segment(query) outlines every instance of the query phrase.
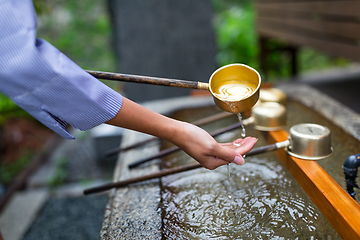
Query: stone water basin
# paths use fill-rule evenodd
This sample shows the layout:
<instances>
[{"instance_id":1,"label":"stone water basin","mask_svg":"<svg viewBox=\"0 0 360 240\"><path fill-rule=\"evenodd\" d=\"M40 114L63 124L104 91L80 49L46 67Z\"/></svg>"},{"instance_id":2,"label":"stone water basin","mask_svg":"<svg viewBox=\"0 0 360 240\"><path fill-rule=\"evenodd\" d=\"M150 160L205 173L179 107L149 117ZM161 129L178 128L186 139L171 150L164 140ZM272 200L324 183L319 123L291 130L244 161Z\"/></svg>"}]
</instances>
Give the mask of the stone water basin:
<instances>
[{"instance_id":1,"label":"stone water basin","mask_svg":"<svg viewBox=\"0 0 360 240\"><path fill-rule=\"evenodd\" d=\"M247 158L244 166L229 165L229 169L231 181L229 181L227 165L213 171L198 169L130 186L125 189L111 190L101 233L101 239L250 239L341 239L336 232L279 160L273 152ZM288 112L288 128L297 123L312 122L327 126L331 129L334 153L331 157L317 162L344 188L345 182L341 166L348 155L360 152L357 132L343 126L350 126L335 116L329 121L325 111L332 107L338 108L338 103L315 111L317 106L307 107L300 103L293 93L295 101L289 101L287 106ZM150 103L147 107L183 120L190 121L200 118L218 111L208 99L202 98L193 99L185 98ZM160 159L137 169L129 170L126 165L158 151L160 147L167 147L163 144L152 144L120 154L113 180L117 181L159 170ZM182 153L167 156L162 162L162 167L170 167L194 161ZM128 140L123 145L138 141L148 136L133 132L127 132L123 138ZM209 131L238 120L232 117L203 127ZM260 138L256 146L262 146L267 144L261 134L248 126L246 134ZM240 129L218 137L219 141L231 141L240 136ZM353 113L347 113L346 119L351 119ZM308 94L313 94L313 89L305 89ZM327 98L323 96L327 105L331 105ZM317 104L320 95L316 92ZM181 102L177 108L175 102ZM189 110L178 110L189 107Z\"/></svg>"}]
</instances>

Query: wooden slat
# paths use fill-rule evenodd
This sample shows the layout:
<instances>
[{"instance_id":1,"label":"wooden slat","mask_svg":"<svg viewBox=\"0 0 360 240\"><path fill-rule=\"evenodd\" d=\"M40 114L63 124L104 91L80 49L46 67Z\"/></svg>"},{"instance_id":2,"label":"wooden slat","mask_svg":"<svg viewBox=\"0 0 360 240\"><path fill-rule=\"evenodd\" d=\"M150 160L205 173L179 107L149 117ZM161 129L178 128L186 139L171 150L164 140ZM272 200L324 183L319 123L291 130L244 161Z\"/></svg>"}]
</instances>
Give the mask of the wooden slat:
<instances>
[{"instance_id":1,"label":"wooden slat","mask_svg":"<svg viewBox=\"0 0 360 240\"><path fill-rule=\"evenodd\" d=\"M258 21L257 24L257 30L261 36L265 36L271 38L279 39L289 44L299 46L306 46L314 48L336 56L341 56L352 60L359 61L360 59L360 49L358 45L351 45L344 42L336 41L330 41L331 39L314 38L314 34L309 34L305 32L301 32L294 29L286 31L279 26L274 25L269 22L263 21Z\"/></svg>"},{"instance_id":2,"label":"wooden slat","mask_svg":"<svg viewBox=\"0 0 360 240\"><path fill-rule=\"evenodd\" d=\"M290 45L302 47L303 46L314 48L334 56L340 56L355 61L360 61L360 48L359 44L360 36L360 0L347 1L329 0L325 1L289 0L283 0L261 1L257 0L255 5L257 12L257 30L262 37L278 39Z\"/></svg>"},{"instance_id":3,"label":"wooden slat","mask_svg":"<svg viewBox=\"0 0 360 240\"><path fill-rule=\"evenodd\" d=\"M256 6L259 7L275 10L289 11L300 12L305 12L322 15L344 16L351 17L359 17L360 15L359 8L360 10L360 1L307 1L297 2L256 2Z\"/></svg>"},{"instance_id":4,"label":"wooden slat","mask_svg":"<svg viewBox=\"0 0 360 240\"><path fill-rule=\"evenodd\" d=\"M288 3L298 3L315 2L328 2L332 1L336 2L343 2L340 0L254 0L254 2L259 3ZM346 0L349 2L356 1L360 1L360 0Z\"/></svg>"},{"instance_id":5,"label":"wooden slat","mask_svg":"<svg viewBox=\"0 0 360 240\"><path fill-rule=\"evenodd\" d=\"M293 15L289 14L274 14L273 16L269 16L265 14L262 14L261 8L258 13L257 22L270 22L278 24L284 24L288 27L293 28L298 28L302 29L306 31L313 31L320 34L337 36L352 39L360 39L360 22L335 21L322 20L314 18L298 18Z\"/></svg>"},{"instance_id":6,"label":"wooden slat","mask_svg":"<svg viewBox=\"0 0 360 240\"><path fill-rule=\"evenodd\" d=\"M301 186L333 227L343 239L360 239L360 205L353 199L350 196L316 161L302 160L288 155L284 149L276 151L278 156L283 163ZM289 134L283 130L273 132L264 133L270 143L285 141Z\"/></svg>"}]
</instances>

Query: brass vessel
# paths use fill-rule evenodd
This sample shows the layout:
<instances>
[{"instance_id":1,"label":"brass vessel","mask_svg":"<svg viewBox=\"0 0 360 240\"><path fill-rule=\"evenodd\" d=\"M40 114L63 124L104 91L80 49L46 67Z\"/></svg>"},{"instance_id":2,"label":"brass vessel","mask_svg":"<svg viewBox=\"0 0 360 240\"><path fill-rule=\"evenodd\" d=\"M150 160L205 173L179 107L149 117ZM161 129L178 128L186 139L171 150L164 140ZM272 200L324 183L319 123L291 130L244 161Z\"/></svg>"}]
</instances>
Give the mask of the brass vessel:
<instances>
[{"instance_id":1,"label":"brass vessel","mask_svg":"<svg viewBox=\"0 0 360 240\"><path fill-rule=\"evenodd\" d=\"M331 140L331 136L330 131L327 127L316 124L308 123L303 123L291 127L289 132L290 136L291 146L287 149L288 154L302 159L313 160L318 160L326 158L332 154Z\"/></svg>"},{"instance_id":2,"label":"brass vessel","mask_svg":"<svg viewBox=\"0 0 360 240\"><path fill-rule=\"evenodd\" d=\"M276 131L282 129L286 126L286 110L285 106L276 102L263 102L265 103L260 103L255 105L252 109L252 117L254 117L254 128L261 131Z\"/></svg>"},{"instance_id":3,"label":"brass vessel","mask_svg":"<svg viewBox=\"0 0 360 240\"><path fill-rule=\"evenodd\" d=\"M221 109L228 112L238 113L246 111L253 107L259 99L259 91L261 82L261 78L259 73L254 69L246 65L242 64L230 64L222 67L216 70L211 76L209 80L209 90L213 96L215 104ZM249 90L245 97L241 94L237 96L236 90L232 95L230 99L225 96L221 96L220 91L223 86L230 83L235 84L240 84L249 88Z\"/></svg>"}]
</instances>

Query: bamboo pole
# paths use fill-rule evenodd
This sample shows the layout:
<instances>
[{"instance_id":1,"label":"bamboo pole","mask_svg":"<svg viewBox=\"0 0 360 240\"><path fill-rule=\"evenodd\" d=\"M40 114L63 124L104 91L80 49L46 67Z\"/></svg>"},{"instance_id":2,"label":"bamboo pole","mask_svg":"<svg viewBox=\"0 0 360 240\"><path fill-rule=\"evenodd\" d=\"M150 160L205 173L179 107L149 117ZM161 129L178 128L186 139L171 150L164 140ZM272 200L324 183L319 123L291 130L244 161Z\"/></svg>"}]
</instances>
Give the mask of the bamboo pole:
<instances>
[{"instance_id":1,"label":"bamboo pole","mask_svg":"<svg viewBox=\"0 0 360 240\"><path fill-rule=\"evenodd\" d=\"M203 166L198 163L192 163L194 164L183 165L185 166L176 167L169 169L162 170L158 172L142 176L129 179L122 181L112 183L104 184L104 185L84 190L85 195L93 193L100 192L108 190L112 188L118 188L125 187L131 184L156 178L162 177L173 174L200 168ZM251 156L272 151L277 150L286 146L288 141L283 141L285 142L276 143L261 147L253 149L247 153L247 156Z\"/></svg>"}]
</instances>

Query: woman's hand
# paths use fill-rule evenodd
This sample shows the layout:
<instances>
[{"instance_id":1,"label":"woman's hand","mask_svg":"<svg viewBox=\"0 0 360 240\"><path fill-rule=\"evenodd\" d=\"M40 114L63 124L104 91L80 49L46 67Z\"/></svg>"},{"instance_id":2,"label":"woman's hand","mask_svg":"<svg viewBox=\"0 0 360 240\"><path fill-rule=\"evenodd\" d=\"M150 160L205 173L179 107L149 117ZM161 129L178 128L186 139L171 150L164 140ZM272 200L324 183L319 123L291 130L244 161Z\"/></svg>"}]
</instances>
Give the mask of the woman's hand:
<instances>
[{"instance_id":1,"label":"woman's hand","mask_svg":"<svg viewBox=\"0 0 360 240\"><path fill-rule=\"evenodd\" d=\"M196 160L202 165L206 168L212 170L218 167L232 162L236 164L240 165L244 164L244 160L242 156L249 152L253 148L257 141L257 139L253 137L247 137L243 139L237 139L233 142L229 143L217 143L215 139L212 136L202 129L196 126L183 122L182 121L180 130L177 135L174 135L171 141L178 146L185 152Z\"/></svg>"},{"instance_id":2,"label":"woman's hand","mask_svg":"<svg viewBox=\"0 0 360 240\"><path fill-rule=\"evenodd\" d=\"M238 139L231 143L226 143L220 144L209 134L204 130L194 125L188 123L175 120L159 114L147 109L140 105L135 103L128 99L123 98L123 106L117 115L112 119L107 122L109 124L149 134L153 135L171 142L176 145L206 168L212 170L222 165L227 164L232 162L240 165L244 163L244 160L242 156L252 149L258 140L252 137L248 137L244 139Z\"/></svg>"}]
</instances>

